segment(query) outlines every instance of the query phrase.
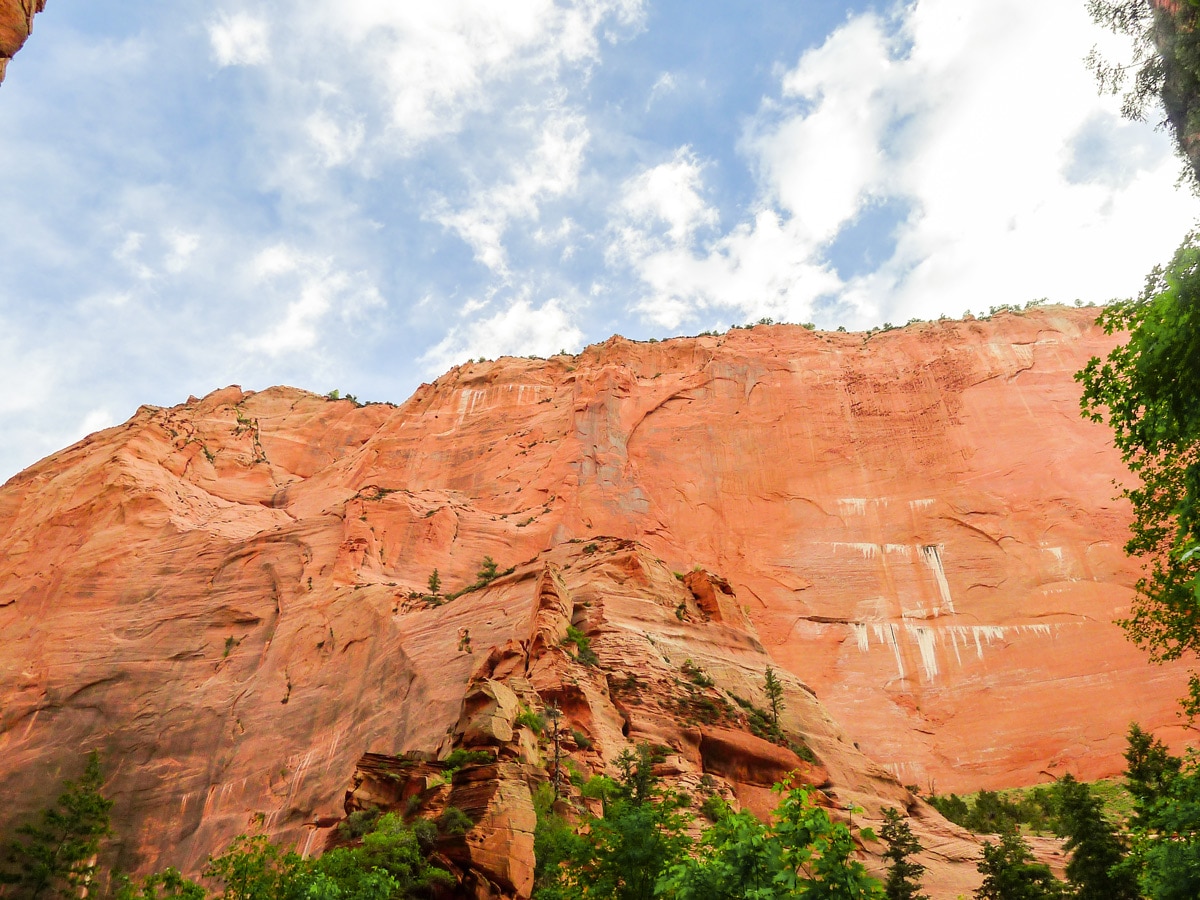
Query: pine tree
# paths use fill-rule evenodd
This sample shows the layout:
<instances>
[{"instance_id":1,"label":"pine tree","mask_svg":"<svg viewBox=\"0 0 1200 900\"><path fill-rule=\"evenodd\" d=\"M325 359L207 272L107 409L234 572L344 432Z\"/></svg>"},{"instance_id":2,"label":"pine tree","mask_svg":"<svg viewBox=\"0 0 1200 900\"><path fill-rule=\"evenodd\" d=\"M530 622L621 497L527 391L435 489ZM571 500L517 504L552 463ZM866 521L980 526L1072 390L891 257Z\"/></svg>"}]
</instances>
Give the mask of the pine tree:
<instances>
[{"instance_id":1,"label":"pine tree","mask_svg":"<svg viewBox=\"0 0 1200 900\"><path fill-rule=\"evenodd\" d=\"M95 860L102 838L110 834L109 813L113 803L99 793L103 780L98 753L93 751L88 758L84 773L79 782L67 781L55 805L43 810L38 823L23 825L17 829L18 838L10 842L6 856L6 869L0 876L0 881L14 887L8 896L29 900L46 897L77 898L87 890L95 870Z\"/></svg>"},{"instance_id":2,"label":"pine tree","mask_svg":"<svg viewBox=\"0 0 1200 900\"><path fill-rule=\"evenodd\" d=\"M1127 749L1124 756L1128 765L1125 772L1126 786L1135 801L1135 812L1130 825L1135 828L1144 828L1147 823L1147 816L1156 801L1165 795L1170 784L1180 773L1183 760L1170 754L1165 744L1133 722L1127 735Z\"/></svg>"},{"instance_id":3,"label":"pine tree","mask_svg":"<svg viewBox=\"0 0 1200 900\"><path fill-rule=\"evenodd\" d=\"M770 707L773 725L778 729L778 722L783 703L783 686L770 666L766 667L764 688Z\"/></svg>"},{"instance_id":4,"label":"pine tree","mask_svg":"<svg viewBox=\"0 0 1200 900\"><path fill-rule=\"evenodd\" d=\"M498 564L489 555L484 557L477 574L477 580L482 584L488 584L498 576Z\"/></svg>"},{"instance_id":5,"label":"pine tree","mask_svg":"<svg viewBox=\"0 0 1200 900\"><path fill-rule=\"evenodd\" d=\"M880 836L887 848L882 856L891 862L884 885L886 900L929 900L928 896L920 892L921 885L920 880L927 867L908 859L923 849L912 833L909 825L896 809L890 807L883 810L884 822L880 830Z\"/></svg>"},{"instance_id":6,"label":"pine tree","mask_svg":"<svg viewBox=\"0 0 1200 900\"><path fill-rule=\"evenodd\" d=\"M1135 879L1127 869L1112 871L1126 857L1125 849L1110 823L1103 816L1100 802L1092 793L1088 786L1077 781L1069 773L1058 782L1059 815L1067 834L1065 849L1073 854L1066 868L1067 879L1076 887L1078 900L1137 900L1140 895Z\"/></svg>"},{"instance_id":7,"label":"pine tree","mask_svg":"<svg viewBox=\"0 0 1200 900\"><path fill-rule=\"evenodd\" d=\"M431 573L428 579L428 584L429 594L434 597L438 597L440 592L441 583L440 576L436 567Z\"/></svg>"},{"instance_id":8,"label":"pine tree","mask_svg":"<svg viewBox=\"0 0 1200 900\"><path fill-rule=\"evenodd\" d=\"M1048 866L1035 862L1028 846L1015 830L1010 830L1003 834L999 846L985 841L982 848L983 859L976 868L985 876L982 884L975 894L976 900L1060 900L1069 896L1064 885L1055 878Z\"/></svg>"}]
</instances>

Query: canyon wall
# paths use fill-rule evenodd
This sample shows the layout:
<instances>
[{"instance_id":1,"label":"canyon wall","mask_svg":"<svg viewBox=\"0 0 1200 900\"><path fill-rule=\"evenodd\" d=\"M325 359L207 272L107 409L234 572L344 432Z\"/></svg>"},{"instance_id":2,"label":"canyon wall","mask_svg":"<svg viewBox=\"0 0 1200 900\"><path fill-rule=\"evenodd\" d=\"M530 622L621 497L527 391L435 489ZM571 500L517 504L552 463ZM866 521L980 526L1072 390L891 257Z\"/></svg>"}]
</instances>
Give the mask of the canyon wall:
<instances>
[{"instance_id":1,"label":"canyon wall","mask_svg":"<svg viewBox=\"0 0 1200 900\"><path fill-rule=\"evenodd\" d=\"M1129 509L1112 498L1123 469L1104 428L1080 419L1073 372L1115 342L1093 326L1094 311L1046 308L979 321L927 323L874 335L826 333L779 325L643 344L615 338L572 356L470 363L417 390L405 404L357 406L282 387L255 393L232 387L170 409L150 408L33 466L0 488L0 791L21 798L3 812L9 819L47 799L92 746L105 752L121 819L137 826L119 850L128 865L197 867L219 843L256 822L303 846L338 817L361 754L442 753L460 737L472 690L507 673L532 702L572 698L572 723L595 738L578 763L598 772L632 739L655 739L677 752L676 778L714 773L748 805L755 805L754 748L718 752L746 722L681 708L687 659L711 673L718 711L737 695L761 704L761 673L769 663L787 670L789 731L813 747L820 770L811 779L876 816L882 805L903 805L917 816L946 890L970 890L970 842L917 802L903 784L944 791L1034 783L1070 771L1085 779L1119 772L1124 731L1134 718L1178 747L1186 737L1175 713L1185 676L1178 667L1151 667L1111 621L1127 610L1137 569L1121 552ZM512 573L441 606L425 597L435 567L448 594L472 582L485 555ZM612 698L622 673L665 685L648 715ZM578 670L560 645L567 623L587 630L599 657L599 672Z\"/></svg>"},{"instance_id":2,"label":"canyon wall","mask_svg":"<svg viewBox=\"0 0 1200 900\"><path fill-rule=\"evenodd\" d=\"M46 0L0 0L0 82L3 82L8 62L25 43L32 31L34 15L44 10Z\"/></svg>"}]
</instances>

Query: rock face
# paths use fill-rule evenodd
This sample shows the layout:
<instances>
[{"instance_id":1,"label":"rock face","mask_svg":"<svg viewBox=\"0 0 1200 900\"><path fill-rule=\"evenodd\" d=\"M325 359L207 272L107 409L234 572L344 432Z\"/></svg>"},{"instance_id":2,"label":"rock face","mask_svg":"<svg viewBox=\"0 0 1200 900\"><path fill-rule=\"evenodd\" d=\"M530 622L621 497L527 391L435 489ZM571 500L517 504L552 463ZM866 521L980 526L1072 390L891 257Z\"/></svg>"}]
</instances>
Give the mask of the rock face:
<instances>
[{"instance_id":1,"label":"rock face","mask_svg":"<svg viewBox=\"0 0 1200 900\"><path fill-rule=\"evenodd\" d=\"M47 0L0 0L0 82L3 82L8 62L22 46L32 32L34 15L44 10Z\"/></svg>"},{"instance_id":2,"label":"rock face","mask_svg":"<svg viewBox=\"0 0 1200 900\"><path fill-rule=\"evenodd\" d=\"M528 883L528 791L547 770L547 745L519 722L521 709L562 711L573 764L583 773L603 771L629 743L647 739L671 749L663 774L694 791L707 774L717 790L757 811L774 805L766 784L798 759L801 776L876 816L885 803L907 807L928 847L932 896L971 892L975 846L900 786L959 790L1037 782L1067 770L1086 778L1119 772L1124 731L1133 718L1180 746L1174 706L1185 678L1179 669L1151 667L1111 621L1127 609L1136 570L1121 552L1128 510L1111 498L1122 469L1103 428L1080 420L1073 372L1112 345L1085 310L1050 308L990 320L923 324L868 337L775 326L644 345L614 338L573 357L466 364L394 407L329 400L286 387L251 394L232 387L172 409L143 407L127 424L98 433L13 477L0 492L0 793L19 799L0 810L0 826L47 800L93 746L106 754L126 867L199 867L208 853L255 823L311 852L382 759L425 760L394 802L448 803L456 791L474 825L454 852L475 896L523 896ZM744 702L761 707L765 665L785 670L787 734L815 763L755 736ZM456 746L486 751L496 759L435 786L437 762ZM476 574L485 555L512 571L484 584ZM429 573L438 569L442 592L429 598Z\"/></svg>"}]
</instances>

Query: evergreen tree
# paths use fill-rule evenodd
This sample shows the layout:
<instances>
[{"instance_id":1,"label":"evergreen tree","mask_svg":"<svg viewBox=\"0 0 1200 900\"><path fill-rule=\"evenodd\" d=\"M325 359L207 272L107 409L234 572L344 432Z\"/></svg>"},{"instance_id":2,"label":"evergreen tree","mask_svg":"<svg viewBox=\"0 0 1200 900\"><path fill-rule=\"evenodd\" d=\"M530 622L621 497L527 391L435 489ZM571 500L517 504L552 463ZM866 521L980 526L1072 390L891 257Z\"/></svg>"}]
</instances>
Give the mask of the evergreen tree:
<instances>
[{"instance_id":1,"label":"evergreen tree","mask_svg":"<svg viewBox=\"0 0 1200 900\"><path fill-rule=\"evenodd\" d=\"M1170 781L1163 793L1145 812L1145 828L1135 834L1135 855L1140 866L1139 882L1144 895L1152 900L1196 900L1200 895L1200 768L1190 764Z\"/></svg>"},{"instance_id":2,"label":"evergreen tree","mask_svg":"<svg viewBox=\"0 0 1200 900\"><path fill-rule=\"evenodd\" d=\"M765 671L764 688L770 707L772 718L772 725L778 728L779 715L782 709L784 691L781 683L771 667L767 666Z\"/></svg>"},{"instance_id":3,"label":"evergreen tree","mask_svg":"<svg viewBox=\"0 0 1200 900\"><path fill-rule=\"evenodd\" d=\"M1127 765L1125 772L1126 786L1135 801L1135 810L1131 825L1135 830L1146 827L1148 814L1156 802L1165 795L1171 783L1180 773L1183 760L1172 755L1163 743L1134 722L1127 733L1127 749L1124 755Z\"/></svg>"},{"instance_id":4,"label":"evergreen tree","mask_svg":"<svg viewBox=\"0 0 1200 900\"><path fill-rule=\"evenodd\" d=\"M885 900L929 900L927 895L920 893L920 880L926 867L909 859L923 849L912 833L909 825L896 809L888 807L883 812L885 821L880 830L880 836L887 848L883 854L890 862L887 878L884 883Z\"/></svg>"},{"instance_id":5,"label":"evergreen tree","mask_svg":"<svg viewBox=\"0 0 1200 900\"><path fill-rule=\"evenodd\" d=\"M490 555L484 557L477 574L477 579L480 584L488 584L498 576L498 565Z\"/></svg>"},{"instance_id":6,"label":"evergreen tree","mask_svg":"<svg viewBox=\"0 0 1200 900\"><path fill-rule=\"evenodd\" d=\"M1055 878L1048 866L1035 862L1028 846L1014 829L1003 834L998 845L985 841L982 848L983 858L976 868L986 877L975 895L976 900L1061 900L1070 896L1064 885Z\"/></svg>"},{"instance_id":7,"label":"evergreen tree","mask_svg":"<svg viewBox=\"0 0 1200 900\"><path fill-rule=\"evenodd\" d=\"M429 594L434 597L438 597L440 592L441 582L440 576L438 571L435 567L428 578L428 586Z\"/></svg>"},{"instance_id":8,"label":"evergreen tree","mask_svg":"<svg viewBox=\"0 0 1200 900\"><path fill-rule=\"evenodd\" d=\"M1127 868L1117 868L1126 855L1125 848L1112 826L1103 816L1100 802L1092 793L1088 786L1077 781L1069 774L1058 781L1059 816L1067 836L1065 847L1072 855L1066 869L1068 880L1075 887L1077 900L1138 900L1140 894L1135 879Z\"/></svg>"},{"instance_id":9,"label":"evergreen tree","mask_svg":"<svg viewBox=\"0 0 1200 900\"><path fill-rule=\"evenodd\" d=\"M102 838L110 834L109 813L113 803L100 794L103 780L98 752L93 751L88 758L82 778L78 782L67 781L55 805L43 810L38 823L23 825L17 829L18 838L10 842L6 856L7 867L0 875L0 881L13 886L8 896L28 900L53 897L76 898L86 893L95 869L95 860Z\"/></svg>"}]
</instances>

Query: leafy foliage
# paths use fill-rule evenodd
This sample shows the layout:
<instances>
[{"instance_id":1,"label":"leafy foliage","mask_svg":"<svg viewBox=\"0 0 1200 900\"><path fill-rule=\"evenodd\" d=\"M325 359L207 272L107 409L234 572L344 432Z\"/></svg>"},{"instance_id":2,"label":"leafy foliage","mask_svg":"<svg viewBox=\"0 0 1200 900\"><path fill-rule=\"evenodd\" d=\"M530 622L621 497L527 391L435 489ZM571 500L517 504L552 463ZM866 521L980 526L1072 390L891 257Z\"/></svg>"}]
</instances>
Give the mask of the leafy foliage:
<instances>
[{"instance_id":1,"label":"leafy foliage","mask_svg":"<svg viewBox=\"0 0 1200 900\"><path fill-rule=\"evenodd\" d=\"M1107 421L1114 431L1114 442L1127 466L1142 484L1123 491L1133 506L1134 518L1125 552L1145 558L1150 572L1137 582L1137 595L1130 618L1121 622L1128 635L1156 660L1169 660L1200 652L1200 364L1200 243L1200 237L1194 234L1185 240L1166 269L1154 269L1140 298L1107 307L1098 320L1108 334L1128 330L1129 341L1115 348L1104 361L1094 357L1076 377L1085 385L1080 407L1093 421ZM1194 712L1200 708L1200 681L1193 675L1189 708Z\"/></svg>"},{"instance_id":2,"label":"leafy foliage","mask_svg":"<svg viewBox=\"0 0 1200 900\"><path fill-rule=\"evenodd\" d=\"M591 647L590 640L581 630L574 626L568 626L566 636L562 643L570 643L575 645L576 649L575 660L587 666L598 666L599 658Z\"/></svg>"},{"instance_id":3,"label":"leafy foliage","mask_svg":"<svg viewBox=\"0 0 1200 900\"><path fill-rule=\"evenodd\" d=\"M674 866L661 884L662 895L680 900L708 900L715 897L731 900L772 900L799 897L833 900L867 900L884 896L880 882L868 875L863 865L852 857L855 843L848 827L832 821L825 810L815 805L809 793L802 788L776 785L781 800L770 825L764 825L747 812L727 813L705 832L698 855L686 857Z\"/></svg>"},{"instance_id":4,"label":"leafy foliage","mask_svg":"<svg viewBox=\"0 0 1200 900\"><path fill-rule=\"evenodd\" d=\"M1086 62L1096 76L1102 92L1122 95L1122 114L1130 119L1143 120L1148 109L1160 105L1167 115L1162 125L1170 124L1175 132L1177 146L1183 155L1191 158L1194 173L1197 159L1192 139L1200 129L1200 31L1200 5L1191 0L1184 2L1161 2L1157 0L1089 0L1088 9L1097 24L1132 39L1132 60L1126 65L1107 63L1094 48Z\"/></svg>"},{"instance_id":5,"label":"leafy foliage","mask_svg":"<svg viewBox=\"0 0 1200 900\"><path fill-rule=\"evenodd\" d=\"M605 800L603 816L586 818L586 836L567 837L562 830L565 823L556 816L539 815L541 842L557 859L552 868L539 857L537 865L542 877L534 896L539 900L576 900L583 897L617 900L649 900L654 897L657 881L669 866L686 854L690 841L686 834L687 818L678 812L678 800L659 791L652 766L663 757L644 743L634 752L626 751L616 760L622 773L615 795ZM534 801L545 809L547 797ZM535 832L535 855L540 840ZM549 819L544 827L541 818Z\"/></svg>"},{"instance_id":6,"label":"leafy foliage","mask_svg":"<svg viewBox=\"0 0 1200 900\"><path fill-rule=\"evenodd\" d=\"M292 851L283 851L264 836L240 836L223 854L210 860L204 874L220 883L223 889L222 900L378 900L402 900L427 896L434 885L450 885L453 879L446 871L430 864L427 857L435 835L430 823L422 823L423 827L407 827L397 815L389 813L381 817L372 831L364 835L360 846L334 849L315 859L304 859Z\"/></svg>"},{"instance_id":7,"label":"leafy foliage","mask_svg":"<svg viewBox=\"0 0 1200 900\"><path fill-rule=\"evenodd\" d=\"M884 897L880 885L853 856L855 845L849 827L833 822L802 788L776 786L782 798L771 825L764 825L747 812L734 813L717 797L708 797L704 812L714 823L695 846L686 833L692 817L682 811L687 801L661 789L652 769L663 756L653 747L643 744L617 758L620 780L605 784L603 816L584 815L578 835L555 809L551 788L544 784L534 796L538 819L535 846L537 861L536 900L648 900L661 897L678 900L771 900L794 897L860 900ZM864 829L866 839L875 837Z\"/></svg>"},{"instance_id":8,"label":"leafy foliage","mask_svg":"<svg viewBox=\"0 0 1200 900\"><path fill-rule=\"evenodd\" d=\"M83 775L78 782L67 781L55 805L43 810L37 822L20 826L17 830L18 837L7 846L5 869L0 874L0 883L10 885L9 897L33 900L44 897L76 898L92 878L95 870L95 858L103 838L110 833L109 818L112 802L100 794L103 778L98 753L92 752L88 758Z\"/></svg>"},{"instance_id":9,"label":"leafy foliage","mask_svg":"<svg viewBox=\"0 0 1200 900\"><path fill-rule=\"evenodd\" d=\"M115 878L113 896L115 900L203 900L208 895L203 887L187 878L174 868L168 868L162 872L149 875L136 883L127 876L120 875Z\"/></svg>"},{"instance_id":10,"label":"leafy foliage","mask_svg":"<svg viewBox=\"0 0 1200 900\"><path fill-rule=\"evenodd\" d=\"M956 794L929 797L927 801L949 820L976 833L995 834L1025 826L1036 832L1050 830L1060 832L1055 799L1051 791L1044 788L1036 788L1027 795L1014 801L997 792L986 790L977 793L970 804Z\"/></svg>"}]
</instances>

